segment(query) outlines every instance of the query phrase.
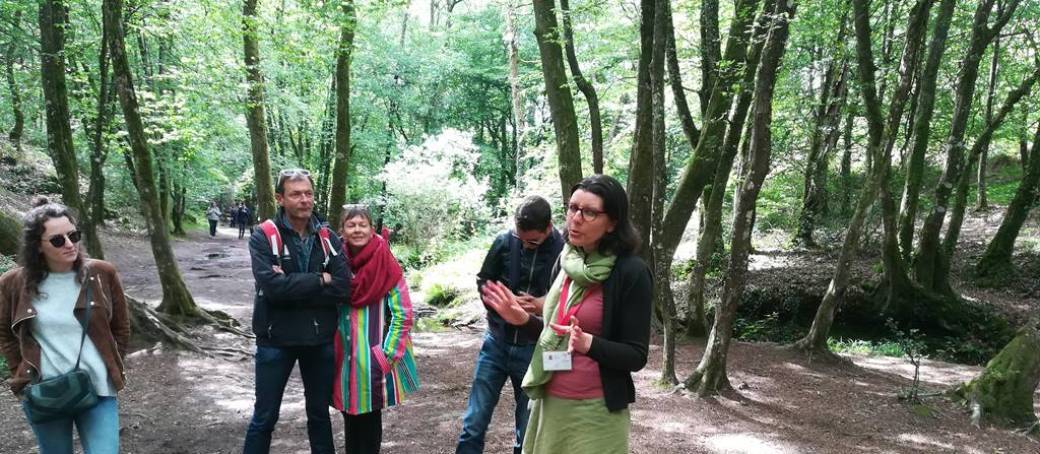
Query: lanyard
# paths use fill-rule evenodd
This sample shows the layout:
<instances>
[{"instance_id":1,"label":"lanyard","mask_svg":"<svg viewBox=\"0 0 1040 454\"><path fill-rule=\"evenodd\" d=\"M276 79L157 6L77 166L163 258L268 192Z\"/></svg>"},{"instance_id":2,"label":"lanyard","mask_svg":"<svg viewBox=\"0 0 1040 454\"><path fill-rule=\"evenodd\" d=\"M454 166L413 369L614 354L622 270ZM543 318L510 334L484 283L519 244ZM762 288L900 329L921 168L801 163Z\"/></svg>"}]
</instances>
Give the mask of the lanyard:
<instances>
[{"instance_id":1,"label":"lanyard","mask_svg":"<svg viewBox=\"0 0 1040 454\"><path fill-rule=\"evenodd\" d=\"M559 307L557 313L557 325L568 325L571 318L578 312L585 301L585 297L582 300L569 309L567 307L567 301L571 281L569 277L565 277L563 282L560 296ZM563 335L564 331L557 331L554 329L557 335Z\"/></svg>"}]
</instances>

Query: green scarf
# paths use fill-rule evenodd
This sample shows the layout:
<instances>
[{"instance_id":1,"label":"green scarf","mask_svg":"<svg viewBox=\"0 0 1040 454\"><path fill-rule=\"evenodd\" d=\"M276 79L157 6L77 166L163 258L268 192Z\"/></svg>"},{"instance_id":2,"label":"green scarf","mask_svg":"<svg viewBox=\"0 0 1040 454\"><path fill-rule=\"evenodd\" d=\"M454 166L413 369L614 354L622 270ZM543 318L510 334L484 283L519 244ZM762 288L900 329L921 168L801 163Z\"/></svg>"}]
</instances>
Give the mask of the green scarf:
<instances>
[{"instance_id":1,"label":"green scarf","mask_svg":"<svg viewBox=\"0 0 1040 454\"><path fill-rule=\"evenodd\" d=\"M582 301L588 286L601 283L610 275L616 261L616 255L603 255L596 251L588 254L582 249L565 244L561 253L561 271L546 294L543 309L544 326L534 350L531 362L522 383L523 390L533 399L541 399L544 395L544 385L549 382L553 372L544 370L542 356L544 351L566 351L569 336L556 334L548 324L555 321L559 311L565 311ZM565 276L570 278L570 288L565 308L558 305Z\"/></svg>"}]
</instances>

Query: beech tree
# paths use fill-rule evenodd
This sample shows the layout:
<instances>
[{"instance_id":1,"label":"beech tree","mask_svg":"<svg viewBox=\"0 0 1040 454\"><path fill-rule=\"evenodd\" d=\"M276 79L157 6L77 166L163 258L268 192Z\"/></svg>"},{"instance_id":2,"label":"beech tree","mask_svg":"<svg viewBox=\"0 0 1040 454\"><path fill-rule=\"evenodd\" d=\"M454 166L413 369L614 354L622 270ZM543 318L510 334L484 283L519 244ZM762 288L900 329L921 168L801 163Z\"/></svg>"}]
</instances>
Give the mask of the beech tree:
<instances>
[{"instance_id":1,"label":"beech tree","mask_svg":"<svg viewBox=\"0 0 1040 454\"><path fill-rule=\"evenodd\" d=\"M562 50L560 45L562 41L556 15L554 0L533 0L535 20L535 34L540 52L546 95L550 107L557 148L562 200L569 200L570 188L582 179L581 161L576 118L573 99L567 79Z\"/></svg>"},{"instance_id":2,"label":"beech tree","mask_svg":"<svg viewBox=\"0 0 1040 454\"><path fill-rule=\"evenodd\" d=\"M356 11L352 0L347 0L342 3L343 15L339 45L337 49L335 76L336 115L335 150L335 163L333 168L329 209L327 213L329 221L333 228L339 230L339 212L346 199L347 193L347 178L351 147L350 94L350 71L356 24Z\"/></svg>"},{"instance_id":3,"label":"beech tree","mask_svg":"<svg viewBox=\"0 0 1040 454\"><path fill-rule=\"evenodd\" d=\"M201 316L201 312L195 303L183 280L169 241L169 235L162 213L154 177L154 164L147 142L139 105L133 83L133 78L126 52L124 25L122 17L123 0L105 0L103 4L104 27L108 29L109 47L116 87L125 122L135 167L133 174L141 201L141 213L145 218L149 233L150 242L163 294L159 310L167 314L191 317Z\"/></svg>"},{"instance_id":4,"label":"beech tree","mask_svg":"<svg viewBox=\"0 0 1040 454\"><path fill-rule=\"evenodd\" d=\"M704 355L696 369L684 383L686 388L693 390L700 396L714 394L731 387L726 373L728 350L732 340L733 323L736 317L736 310L745 288L753 214L758 196L766 176L769 172L772 152L772 139L771 135L773 92L789 32L789 23L795 12L795 1L778 1L775 5L769 30L762 52L754 89L748 165L744 168L735 199L730 259L723 295L708 340Z\"/></svg>"},{"instance_id":5,"label":"beech tree","mask_svg":"<svg viewBox=\"0 0 1040 454\"><path fill-rule=\"evenodd\" d=\"M273 218L275 212L274 186L271 178L264 99L264 81L260 66L258 34L259 21L257 10L259 0L244 0L242 12L244 58L248 88L246 121L249 132L253 162L256 193L257 197L257 213L261 219Z\"/></svg>"}]
</instances>

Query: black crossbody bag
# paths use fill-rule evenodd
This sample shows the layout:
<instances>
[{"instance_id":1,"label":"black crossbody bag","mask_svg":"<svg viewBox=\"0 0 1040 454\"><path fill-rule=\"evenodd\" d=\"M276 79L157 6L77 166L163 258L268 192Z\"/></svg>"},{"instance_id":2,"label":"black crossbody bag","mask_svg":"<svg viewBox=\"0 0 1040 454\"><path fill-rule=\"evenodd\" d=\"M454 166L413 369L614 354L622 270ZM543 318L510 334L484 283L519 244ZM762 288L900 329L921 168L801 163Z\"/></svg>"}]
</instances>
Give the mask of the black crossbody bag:
<instances>
[{"instance_id":1,"label":"black crossbody bag","mask_svg":"<svg viewBox=\"0 0 1040 454\"><path fill-rule=\"evenodd\" d=\"M24 401L29 420L35 424L43 423L55 420L73 417L97 404L97 396L91 379L88 372L79 368L82 351L90 320L92 304L92 286L87 279L86 299L87 305L84 319L81 323L83 327L79 352L75 366L71 371L61 375L30 384L25 394Z\"/></svg>"}]
</instances>

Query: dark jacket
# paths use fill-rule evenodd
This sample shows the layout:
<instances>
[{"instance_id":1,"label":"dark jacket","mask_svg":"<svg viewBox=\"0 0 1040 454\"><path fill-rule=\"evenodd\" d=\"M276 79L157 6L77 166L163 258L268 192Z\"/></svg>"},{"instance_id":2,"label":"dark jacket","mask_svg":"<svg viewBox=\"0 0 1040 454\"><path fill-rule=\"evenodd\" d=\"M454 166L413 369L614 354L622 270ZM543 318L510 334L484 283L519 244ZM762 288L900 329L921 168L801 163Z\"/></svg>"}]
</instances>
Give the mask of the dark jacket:
<instances>
[{"instance_id":1,"label":"dark jacket","mask_svg":"<svg viewBox=\"0 0 1040 454\"><path fill-rule=\"evenodd\" d=\"M491 280L501 282L517 294L523 292L536 297L544 296L548 291L551 284L551 274L553 266L557 260L564 243L562 235L553 228L552 234L536 249L529 251L524 250L520 241L511 230L500 233L495 239L487 254L477 277L478 293L482 288L485 282ZM488 328L494 338L513 344L533 344L537 339L537 335L531 336L517 327L508 324L493 310L487 310Z\"/></svg>"},{"instance_id":2,"label":"dark jacket","mask_svg":"<svg viewBox=\"0 0 1040 454\"><path fill-rule=\"evenodd\" d=\"M97 349L105 365L110 379L116 390L122 389L125 382L123 362L130 336L130 327L127 306L122 286L114 265L104 261L87 259L80 271L81 289L73 311L78 320L83 319L87 304L92 304L90 320L87 329L88 336ZM41 361L41 347L33 337L30 322L37 315L25 287L25 275L23 267L17 267L0 276L0 346L11 372L10 386L15 395L20 394L27 384L39 377ZM86 291L91 286L91 301L87 302Z\"/></svg>"},{"instance_id":3,"label":"dark jacket","mask_svg":"<svg viewBox=\"0 0 1040 454\"><path fill-rule=\"evenodd\" d=\"M322 265L325 261L325 254L318 236L318 228L325 223L316 216L312 217L312 233L313 243L308 257L300 257L300 236L285 222L280 208L275 220L285 246L280 261L284 274L275 273L273 267L279 264L279 259L271 252L271 245L261 229L255 229L249 241L249 247L255 284L255 294L252 326L258 346L299 346L316 345L332 342L337 326L337 306L350 302L350 273L340 238L330 231L330 240L334 254L330 254L327 265ZM323 270L331 274L332 284L322 285L321 274Z\"/></svg>"},{"instance_id":4,"label":"dark jacket","mask_svg":"<svg viewBox=\"0 0 1040 454\"><path fill-rule=\"evenodd\" d=\"M250 212L247 207L239 207L235 209L234 217L234 221L237 225L246 226L251 225Z\"/></svg>"},{"instance_id":5,"label":"dark jacket","mask_svg":"<svg viewBox=\"0 0 1040 454\"><path fill-rule=\"evenodd\" d=\"M635 400L635 389L631 374L642 369L647 362L652 306L653 283L651 273L644 261L636 255L618 257L613 269L603 284L603 310L602 335L594 337L587 355L596 361L599 365L605 403L609 411L618 411L624 409ZM532 316L522 328L531 335L538 335L545 325L540 317ZM553 275L554 280L558 272L558 268Z\"/></svg>"}]
</instances>

